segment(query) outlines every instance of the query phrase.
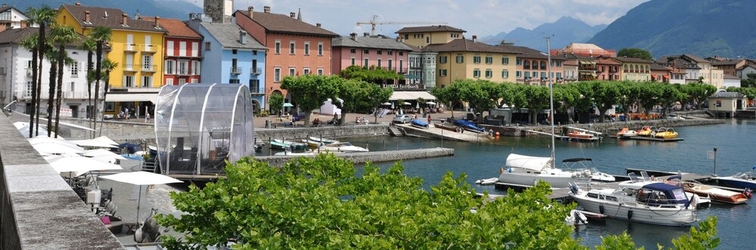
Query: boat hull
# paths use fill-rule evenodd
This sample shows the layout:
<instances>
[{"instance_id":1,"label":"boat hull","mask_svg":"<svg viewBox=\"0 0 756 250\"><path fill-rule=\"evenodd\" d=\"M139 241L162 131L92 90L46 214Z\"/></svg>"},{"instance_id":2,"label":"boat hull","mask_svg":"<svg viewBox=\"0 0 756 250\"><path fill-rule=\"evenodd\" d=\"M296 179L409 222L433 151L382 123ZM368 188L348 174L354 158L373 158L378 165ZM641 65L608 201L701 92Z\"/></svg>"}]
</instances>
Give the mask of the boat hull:
<instances>
[{"instance_id":1,"label":"boat hull","mask_svg":"<svg viewBox=\"0 0 756 250\"><path fill-rule=\"evenodd\" d=\"M682 208L667 208L651 207L644 204L640 204L633 202L613 202L591 198L584 195L578 195L570 194L573 198L584 210L595 213L599 213L611 218L622 220L665 226L688 226L697 221L695 210L693 207L686 209Z\"/></svg>"},{"instance_id":2,"label":"boat hull","mask_svg":"<svg viewBox=\"0 0 756 250\"><path fill-rule=\"evenodd\" d=\"M756 181L742 179L730 177L720 177L715 179L720 183L720 185L731 187L740 188L748 188L752 190L756 190Z\"/></svg>"},{"instance_id":3,"label":"boat hull","mask_svg":"<svg viewBox=\"0 0 756 250\"><path fill-rule=\"evenodd\" d=\"M538 180L546 182L550 184L552 188L562 188L569 187L571 182L574 183L586 183L588 180L588 178L580 177L574 177L570 175L553 175L525 173L512 172L508 172L504 171L506 172L501 173L497 181L508 184L512 184L522 186L534 186Z\"/></svg>"}]
</instances>

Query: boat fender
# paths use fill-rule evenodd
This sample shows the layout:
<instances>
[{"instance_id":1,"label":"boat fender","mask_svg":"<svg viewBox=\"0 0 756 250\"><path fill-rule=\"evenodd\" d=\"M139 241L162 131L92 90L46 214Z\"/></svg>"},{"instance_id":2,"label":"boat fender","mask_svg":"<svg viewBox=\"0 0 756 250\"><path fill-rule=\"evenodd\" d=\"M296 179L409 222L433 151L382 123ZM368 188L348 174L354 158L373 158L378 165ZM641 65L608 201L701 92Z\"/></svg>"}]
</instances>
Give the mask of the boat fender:
<instances>
[{"instance_id":1,"label":"boat fender","mask_svg":"<svg viewBox=\"0 0 756 250\"><path fill-rule=\"evenodd\" d=\"M604 205L602 204L600 205L599 206L599 212L602 214L604 214L605 209L604 211Z\"/></svg>"},{"instance_id":2,"label":"boat fender","mask_svg":"<svg viewBox=\"0 0 756 250\"><path fill-rule=\"evenodd\" d=\"M750 199L753 196L751 190L749 188L745 188L743 192L743 193L746 197Z\"/></svg>"},{"instance_id":3,"label":"boat fender","mask_svg":"<svg viewBox=\"0 0 756 250\"><path fill-rule=\"evenodd\" d=\"M504 171L503 167L500 167L500 174L503 174L504 172Z\"/></svg>"},{"instance_id":4,"label":"boat fender","mask_svg":"<svg viewBox=\"0 0 756 250\"><path fill-rule=\"evenodd\" d=\"M580 188L576 185L570 185L570 190L571 190L573 194L577 194L579 189Z\"/></svg>"},{"instance_id":5,"label":"boat fender","mask_svg":"<svg viewBox=\"0 0 756 250\"><path fill-rule=\"evenodd\" d=\"M631 220L633 215L633 210L629 210L627 216L628 220Z\"/></svg>"}]
</instances>

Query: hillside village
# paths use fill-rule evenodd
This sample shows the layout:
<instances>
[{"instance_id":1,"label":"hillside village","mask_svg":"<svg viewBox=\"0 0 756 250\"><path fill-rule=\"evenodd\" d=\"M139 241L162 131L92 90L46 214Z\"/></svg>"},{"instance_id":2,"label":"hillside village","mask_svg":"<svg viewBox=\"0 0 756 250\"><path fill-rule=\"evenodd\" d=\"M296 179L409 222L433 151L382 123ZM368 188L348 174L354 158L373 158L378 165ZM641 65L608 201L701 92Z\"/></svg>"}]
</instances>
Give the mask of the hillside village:
<instances>
[{"instance_id":1,"label":"hillside village","mask_svg":"<svg viewBox=\"0 0 756 250\"><path fill-rule=\"evenodd\" d=\"M103 58L115 63L106 73L108 79L100 85L99 105L109 118L128 108L132 116L141 116L152 111L161 86L189 83L219 83L244 84L249 87L255 111L269 110L268 97L277 93L292 101L280 84L284 77L310 74L335 75L350 66L375 67L399 73L405 78L384 86L395 89L390 101L423 99L435 100L428 90L444 87L459 79L476 79L546 86L550 79L559 84L578 81L605 80L655 81L677 84L701 82L713 85L720 89L739 87L748 74L756 73L756 61L743 58L734 59L715 57L702 58L689 54L659 56L655 61L632 58L618 57L616 49L604 49L592 44L576 43L546 52L503 42L497 45L485 44L461 28L444 25L405 27L396 31L396 37L365 34L335 34L319 23L312 24L301 21L307 10L287 13L264 5L261 10L253 6L240 10L226 9L230 0L205 2L205 14L187 13L187 20L135 15L116 9L68 4L57 7L55 23L71 27L82 36L88 35L97 27L107 27L113 30ZM5 23L0 34L0 106L15 102L15 112L30 113L32 90L32 53L22 45L24 38L40 32L36 25L27 25L30 16L12 6L3 5L0 9L0 19ZM70 44L67 49L70 60L62 69L63 117L89 117L93 109L87 100L90 96L87 72L88 51L77 44ZM41 80L49 77L50 61L44 60ZM45 104L49 94L41 92L41 98ZM44 79L41 88L48 89Z\"/></svg>"}]
</instances>

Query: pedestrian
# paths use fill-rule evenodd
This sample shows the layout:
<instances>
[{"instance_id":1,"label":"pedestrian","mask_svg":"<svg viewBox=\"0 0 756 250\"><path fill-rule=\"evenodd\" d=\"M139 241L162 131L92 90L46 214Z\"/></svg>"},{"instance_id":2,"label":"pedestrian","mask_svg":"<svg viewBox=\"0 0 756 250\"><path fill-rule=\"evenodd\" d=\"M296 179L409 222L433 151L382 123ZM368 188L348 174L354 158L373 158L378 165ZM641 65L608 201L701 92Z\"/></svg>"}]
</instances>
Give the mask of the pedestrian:
<instances>
[{"instance_id":1,"label":"pedestrian","mask_svg":"<svg viewBox=\"0 0 756 250\"><path fill-rule=\"evenodd\" d=\"M427 117L428 119L428 124L431 124L431 116L429 113Z\"/></svg>"},{"instance_id":2,"label":"pedestrian","mask_svg":"<svg viewBox=\"0 0 756 250\"><path fill-rule=\"evenodd\" d=\"M129 116L129 109L127 108L125 108L125 119L128 120Z\"/></svg>"},{"instance_id":3,"label":"pedestrian","mask_svg":"<svg viewBox=\"0 0 756 250\"><path fill-rule=\"evenodd\" d=\"M149 122L150 120L150 115L148 111L146 114L145 112L145 116L146 122Z\"/></svg>"}]
</instances>

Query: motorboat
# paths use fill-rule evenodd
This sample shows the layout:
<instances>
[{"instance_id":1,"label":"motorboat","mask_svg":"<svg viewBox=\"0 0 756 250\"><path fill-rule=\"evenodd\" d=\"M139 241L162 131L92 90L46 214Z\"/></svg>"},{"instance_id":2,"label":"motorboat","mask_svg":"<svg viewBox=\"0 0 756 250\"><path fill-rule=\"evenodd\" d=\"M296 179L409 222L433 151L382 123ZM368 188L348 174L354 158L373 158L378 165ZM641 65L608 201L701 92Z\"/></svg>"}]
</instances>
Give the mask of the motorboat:
<instances>
[{"instance_id":1,"label":"motorboat","mask_svg":"<svg viewBox=\"0 0 756 250\"><path fill-rule=\"evenodd\" d=\"M321 151L336 152L369 152L369 150L365 148L353 145L351 143L347 142L335 142L333 143L321 146L318 149Z\"/></svg>"},{"instance_id":2,"label":"motorboat","mask_svg":"<svg viewBox=\"0 0 756 250\"><path fill-rule=\"evenodd\" d=\"M273 139L270 143L270 147L274 149L283 149L281 150L289 149L296 150L305 148L307 144L303 143L284 140L278 139Z\"/></svg>"},{"instance_id":3,"label":"motorboat","mask_svg":"<svg viewBox=\"0 0 756 250\"><path fill-rule=\"evenodd\" d=\"M286 150L284 151L275 153L274 155L277 156L310 156L315 155L315 152L309 150L305 152L293 152Z\"/></svg>"},{"instance_id":4,"label":"motorboat","mask_svg":"<svg viewBox=\"0 0 756 250\"><path fill-rule=\"evenodd\" d=\"M602 214L589 212L583 210L573 209L565 219L565 223L572 225L586 225L590 221L599 221L603 220L606 216Z\"/></svg>"},{"instance_id":5,"label":"motorboat","mask_svg":"<svg viewBox=\"0 0 756 250\"><path fill-rule=\"evenodd\" d=\"M453 124L465 130L466 130L478 133L486 131L484 130L486 129L477 126L475 123L463 119L453 120Z\"/></svg>"},{"instance_id":6,"label":"motorboat","mask_svg":"<svg viewBox=\"0 0 756 250\"><path fill-rule=\"evenodd\" d=\"M308 147L313 149L332 143L337 142L333 140L330 140L327 144L325 141L321 142L322 141L317 141L310 139L302 139L301 141L306 144L307 144Z\"/></svg>"},{"instance_id":7,"label":"motorboat","mask_svg":"<svg viewBox=\"0 0 756 250\"><path fill-rule=\"evenodd\" d=\"M661 127L663 128L659 128L654 135L654 137L658 138L669 139L677 138L678 137L678 133L672 128L667 128Z\"/></svg>"},{"instance_id":8,"label":"motorboat","mask_svg":"<svg viewBox=\"0 0 756 250\"><path fill-rule=\"evenodd\" d=\"M595 166L591 158L570 158L562 160L560 168L564 170L578 171L582 171L586 175L590 175L591 181L604 182L613 182L616 180L614 176L604 173L598 170Z\"/></svg>"},{"instance_id":9,"label":"motorboat","mask_svg":"<svg viewBox=\"0 0 756 250\"><path fill-rule=\"evenodd\" d=\"M646 171L640 171L641 176L637 176L635 173L629 173L628 176L629 180L620 182L618 183L618 187L630 190L640 190L644 186L649 184L658 183L663 183L676 186L681 186L682 188L681 181L682 177L680 174L666 177L665 178L649 177ZM710 206L712 201L708 196L704 196L696 194L695 193L686 191L685 194L696 206L705 207Z\"/></svg>"},{"instance_id":10,"label":"motorboat","mask_svg":"<svg viewBox=\"0 0 756 250\"><path fill-rule=\"evenodd\" d=\"M490 185L495 184L498 180L497 176L492 178L482 179L476 180L476 182L474 183L481 185Z\"/></svg>"},{"instance_id":11,"label":"motorboat","mask_svg":"<svg viewBox=\"0 0 756 250\"><path fill-rule=\"evenodd\" d=\"M627 129L629 128L625 127L615 135L620 138L628 138L638 136L638 132L635 130Z\"/></svg>"},{"instance_id":12,"label":"motorboat","mask_svg":"<svg viewBox=\"0 0 756 250\"><path fill-rule=\"evenodd\" d=\"M553 161L551 157L541 157L529 156L511 153L507 158L505 167L500 168L500 173L498 181L504 183L530 187L535 185L539 180L547 182L554 188L562 188L569 187L571 183L589 183L591 174L584 171L567 171L553 167Z\"/></svg>"},{"instance_id":13,"label":"motorboat","mask_svg":"<svg viewBox=\"0 0 756 250\"><path fill-rule=\"evenodd\" d=\"M411 121L411 125L416 127L425 128L429 128L429 124L426 122L422 120L418 119L414 119Z\"/></svg>"},{"instance_id":14,"label":"motorboat","mask_svg":"<svg viewBox=\"0 0 756 250\"><path fill-rule=\"evenodd\" d=\"M717 177L713 177L712 179L717 181L721 185L730 187L741 188L745 189L746 187L750 190L756 190L756 174L752 171L750 172L738 173L731 176ZM753 169L756 170L756 166L754 166Z\"/></svg>"},{"instance_id":15,"label":"motorboat","mask_svg":"<svg viewBox=\"0 0 756 250\"><path fill-rule=\"evenodd\" d=\"M646 137L651 136L652 133L656 130L655 127L651 126L644 126L639 130L637 131L637 135L640 136L644 136Z\"/></svg>"},{"instance_id":16,"label":"motorboat","mask_svg":"<svg viewBox=\"0 0 756 250\"><path fill-rule=\"evenodd\" d=\"M338 142L338 140L322 138L320 137L309 137L308 139L312 141L321 142L324 144L330 144L336 142Z\"/></svg>"},{"instance_id":17,"label":"motorboat","mask_svg":"<svg viewBox=\"0 0 756 250\"><path fill-rule=\"evenodd\" d=\"M705 196L709 197L712 201L730 204L734 205L743 204L747 202L751 191L748 189L746 189L742 192L736 192L713 186L702 184L703 183L685 181L685 182L680 183L686 192L694 193L700 196Z\"/></svg>"},{"instance_id":18,"label":"motorboat","mask_svg":"<svg viewBox=\"0 0 756 250\"><path fill-rule=\"evenodd\" d=\"M576 184L571 185L569 194L584 210L605 215L611 218L657 225L670 226L688 226L697 221L696 207L692 199L688 198L682 187L663 183L653 183L642 186L639 190L628 189L620 187L616 189L606 188L583 190Z\"/></svg>"}]
</instances>

